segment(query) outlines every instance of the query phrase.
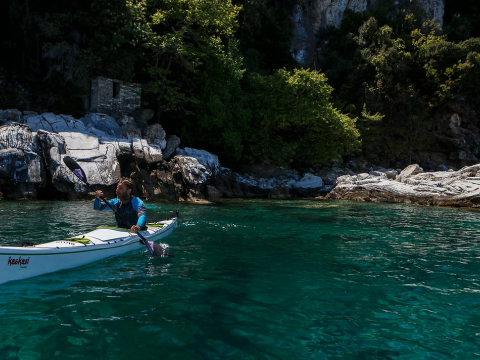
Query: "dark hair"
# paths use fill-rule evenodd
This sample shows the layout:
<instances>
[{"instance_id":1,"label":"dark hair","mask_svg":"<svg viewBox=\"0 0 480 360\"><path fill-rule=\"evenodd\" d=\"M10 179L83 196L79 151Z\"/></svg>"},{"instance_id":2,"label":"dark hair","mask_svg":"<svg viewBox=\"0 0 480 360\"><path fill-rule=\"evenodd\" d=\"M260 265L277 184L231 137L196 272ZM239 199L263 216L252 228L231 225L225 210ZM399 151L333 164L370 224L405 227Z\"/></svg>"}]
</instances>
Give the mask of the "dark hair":
<instances>
[{"instance_id":1,"label":"dark hair","mask_svg":"<svg viewBox=\"0 0 480 360\"><path fill-rule=\"evenodd\" d=\"M126 177L122 177L118 183L118 185L122 184L126 185L128 191L129 188L130 189L133 191L133 183L131 179Z\"/></svg>"}]
</instances>

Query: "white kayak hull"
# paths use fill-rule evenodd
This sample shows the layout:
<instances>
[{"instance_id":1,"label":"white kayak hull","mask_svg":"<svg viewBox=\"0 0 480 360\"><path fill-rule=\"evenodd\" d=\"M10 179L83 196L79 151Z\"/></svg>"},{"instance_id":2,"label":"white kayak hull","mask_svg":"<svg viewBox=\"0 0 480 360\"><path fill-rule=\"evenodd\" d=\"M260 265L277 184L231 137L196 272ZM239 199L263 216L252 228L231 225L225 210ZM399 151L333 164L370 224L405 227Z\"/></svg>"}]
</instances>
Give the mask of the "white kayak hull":
<instances>
[{"instance_id":1,"label":"white kayak hull","mask_svg":"<svg viewBox=\"0 0 480 360\"><path fill-rule=\"evenodd\" d=\"M59 240L39 245L24 247L0 247L0 284L10 281L24 279L61 270L73 268L138 249L146 249L145 245L141 244L139 236L125 229L111 228L100 228L73 239ZM169 220L159 222L154 225L148 225L148 230L139 232L149 241L157 241L171 234L177 225L177 217ZM83 242L74 241L78 239Z\"/></svg>"}]
</instances>

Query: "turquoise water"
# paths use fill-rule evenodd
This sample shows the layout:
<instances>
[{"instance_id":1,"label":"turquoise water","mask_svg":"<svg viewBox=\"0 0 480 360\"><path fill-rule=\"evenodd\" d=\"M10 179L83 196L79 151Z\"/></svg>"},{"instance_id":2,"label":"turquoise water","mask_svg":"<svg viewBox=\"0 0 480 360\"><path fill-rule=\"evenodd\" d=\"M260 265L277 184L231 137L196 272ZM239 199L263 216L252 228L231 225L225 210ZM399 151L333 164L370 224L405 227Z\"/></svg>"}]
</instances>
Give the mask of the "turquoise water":
<instances>
[{"instance_id":1,"label":"turquoise water","mask_svg":"<svg viewBox=\"0 0 480 360\"><path fill-rule=\"evenodd\" d=\"M380 359L474 359L480 356L480 212L471 210L341 202L285 201L228 201L213 205L149 204L149 221L161 220L168 211L179 209L181 213L179 227L164 242L176 258L152 259L142 250L74 269L0 285L0 359ZM114 224L112 213L94 213L89 202L8 202L0 201L0 245L11 245L23 240L42 242L87 232L97 225Z\"/></svg>"}]
</instances>

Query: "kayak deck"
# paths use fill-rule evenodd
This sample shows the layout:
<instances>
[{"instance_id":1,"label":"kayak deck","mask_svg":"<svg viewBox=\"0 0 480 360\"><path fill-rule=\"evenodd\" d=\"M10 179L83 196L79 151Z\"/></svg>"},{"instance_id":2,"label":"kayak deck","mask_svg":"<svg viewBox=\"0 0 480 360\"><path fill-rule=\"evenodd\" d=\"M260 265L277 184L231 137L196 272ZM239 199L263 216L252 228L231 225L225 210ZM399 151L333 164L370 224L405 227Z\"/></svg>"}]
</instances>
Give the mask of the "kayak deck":
<instances>
[{"instance_id":1,"label":"kayak deck","mask_svg":"<svg viewBox=\"0 0 480 360\"><path fill-rule=\"evenodd\" d=\"M93 246L112 242L114 243L128 240L129 238L133 238L138 242L138 235L126 229L111 227L98 227L97 229L83 235L78 236L66 239L59 240L32 246L36 248L59 248L78 247ZM156 226L148 226L147 230L139 232L147 239L156 233L166 225L155 223Z\"/></svg>"}]
</instances>

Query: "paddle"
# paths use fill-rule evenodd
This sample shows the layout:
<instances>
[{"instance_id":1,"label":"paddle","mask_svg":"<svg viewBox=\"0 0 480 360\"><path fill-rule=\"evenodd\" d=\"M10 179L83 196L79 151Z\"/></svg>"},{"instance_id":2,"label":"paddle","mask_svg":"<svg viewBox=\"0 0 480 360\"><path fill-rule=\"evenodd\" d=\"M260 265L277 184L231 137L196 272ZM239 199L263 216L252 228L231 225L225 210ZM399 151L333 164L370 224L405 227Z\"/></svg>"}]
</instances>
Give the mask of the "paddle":
<instances>
[{"instance_id":1,"label":"paddle","mask_svg":"<svg viewBox=\"0 0 480 360\"><path fill-rule=\"evenodd\" d=\"M166 257L164 256L174 257L174 255L170 253L165 249L155 242L151 242L147 241L142 234L139 232L135 233L140 237L140 242L146 246L152 256L157 257ZM91 190L95 192L95 190L88 182L85 173L81 167L69 156L65 156L63 160L66 166L71 170L73 174L88 186ZM123 216L116 211L106 199L102 195L101 200L115 212L119 217L123 219ZM127 224L130 228L131 226L127 221Z\"/></svg>"}]
</instances>

